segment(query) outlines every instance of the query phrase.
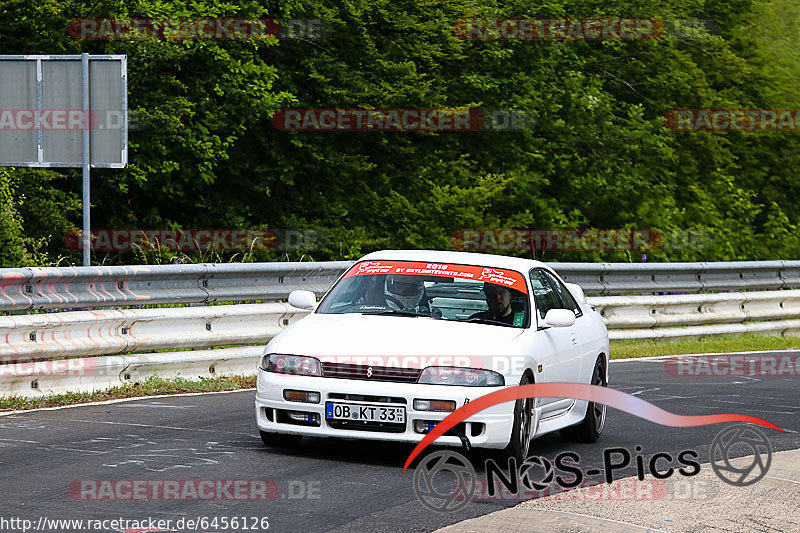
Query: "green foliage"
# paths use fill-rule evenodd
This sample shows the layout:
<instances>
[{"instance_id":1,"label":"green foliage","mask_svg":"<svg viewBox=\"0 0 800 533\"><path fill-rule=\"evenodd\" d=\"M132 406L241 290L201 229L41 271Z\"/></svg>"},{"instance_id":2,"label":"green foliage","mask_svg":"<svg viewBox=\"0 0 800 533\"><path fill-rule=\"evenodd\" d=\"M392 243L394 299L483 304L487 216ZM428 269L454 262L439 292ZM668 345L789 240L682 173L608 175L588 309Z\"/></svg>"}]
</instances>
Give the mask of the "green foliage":
<instances>
[{"instance_id":1,"label":"green foliage","mask_svg":"<svg viewBox=\"0 0 800 533\"><path fill-rule=\"evenodd\" d=\"M5 2L0 19L0 53L125 53L129 62L129 106L140 127L131 132L129 169L93 171L93 228L280 228L325 230L331 239L323 249L310 249L177 254L169 251L98 255L97 262L115 263L217 260L344 259L382 248L450 248L450 234L462 228L617 228L703 231L712 236L703 246L648 250L648 260L792 259L800 249L800 179L797 174L800 140L796 133L692 133L671 131L664 126L664 114L671 109L796 107L800 93L798 9L791 0L653 0L596 2L587 0L514 1L300 0L289 3L199 1L190 4L159 0L77 2L16 0ZM453 133L307 133L278 131L268 120L282 108L476 108L526 111L533 119L524 131ZM76 41L64 33L68 21L83 17L216 17L320 18L329 22L330 32L324 38L238 41ZM713 18L719 25L720 35L636 41L468 41L457 38L452 27L458 19L493 17L591 17ZM1 190L9 210L0 225L5 264L34 262L32 243L45 238L49 257L80 257L60 244L64 234L79 225L80 181L75 173L13 170L6 174L13 186ZM641 261L641 252L547 252L536 256L547 260ZM34 196L41 208L26 209Z\"/></svg>"},{"instance_id":2,"label":"green foliage","mask_svg":"<svg viewBox=\"0 0 800 533\"><path fill-rule=\"evenodd\" d=\"M7 396L0 396L0 411L26 410L42 408L63 406L122 399L173 394L228 391L250 389L255 387L256 376L226 376L213 378L203 377L194 379L180 378L167 379L154 375L135 382L131 382L104 390L89 392L67 392L63 394L54 394L37 397Z\"/></svg>"},{"instance_id":3,"label":"green foliage","mask_svg":"<svg viewBox=\"0 0 800 533\"><path fill-rule=\"evenodd\" d=\"M19 173L15 174L10 169L0 168L0 267L12 267L47 264L48 256L43 249L49 236L45 236L41 233L26 232L24 226L29 228L48 216L45 212L40 219L32 214L30 204L34 206L38 203L34 195L30 195L30 189L20 184L18 179ZM32 224L25 224L29 219ZM36 238L32 235L41 235Z\"/></svg>"},{"instance_id":4,"label":"green foliage","mask_svg":"<svg viewBox=\"0 0 800 533\"><path fill-rule=\"evenodd\" d=\"M617 340L612 340L610 347L611 359L617 359L705 353L724 353L747 352L770 350L796 350L800 344L798 337L774 335L762 335L747 333L745 334L717 335L701 337L655 339Z\"/></svg>"},{"instance_id":5,"label":"green foliage","mask_svg":"<svg viewBox=\"0 0 800 533\"><path fill-rule=\"evenodd\" d=\"M15 205L15 201L7 170L0 168L0 266L13 266L22 264L30 258L25 246L22 222Z\"/></svg>"}]
</instances>

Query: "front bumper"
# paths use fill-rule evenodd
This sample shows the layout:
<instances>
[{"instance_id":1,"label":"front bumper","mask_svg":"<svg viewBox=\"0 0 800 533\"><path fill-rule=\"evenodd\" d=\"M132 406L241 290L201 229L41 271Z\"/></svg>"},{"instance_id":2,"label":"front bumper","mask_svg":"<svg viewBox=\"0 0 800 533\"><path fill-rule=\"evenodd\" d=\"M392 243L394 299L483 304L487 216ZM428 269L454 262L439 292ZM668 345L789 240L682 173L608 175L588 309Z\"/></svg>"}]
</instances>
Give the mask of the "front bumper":
<instances>
[{"instance_id":1,"label":"front bumper","mask_svg":"<svg viewBox=\"0 0 800 533\"><path fill-rule=\"evenodd\" d=\"M295 434L307 436L364 439L416 443L426 435L415 431L415 421L439 422L451 413L445 412L416 411L413 404L415 399L455 401L458 408L501 387L472 387L414 384L377 381L300 376L280 374L259 370L255 403L256 420L259 430L269 433ZM402 406L406 408L406 419L404 425L381 429L346 429L332 425L325 419L325 401L378 405L390 407ZM514 402L505 402L486 409L468 418L459 428L464 431L473 447L502 449L508 444L513 423ZM319 392L321 401L317 404L284 400L284 389ZM305 424L287 418L287 412L310 414L315 420L315 424ZM447 434L437 439L435 444L461 446L459 436ZM381 397L382 401L344 399L345 395L349 397Z\"/></svg>"}]
</instances>

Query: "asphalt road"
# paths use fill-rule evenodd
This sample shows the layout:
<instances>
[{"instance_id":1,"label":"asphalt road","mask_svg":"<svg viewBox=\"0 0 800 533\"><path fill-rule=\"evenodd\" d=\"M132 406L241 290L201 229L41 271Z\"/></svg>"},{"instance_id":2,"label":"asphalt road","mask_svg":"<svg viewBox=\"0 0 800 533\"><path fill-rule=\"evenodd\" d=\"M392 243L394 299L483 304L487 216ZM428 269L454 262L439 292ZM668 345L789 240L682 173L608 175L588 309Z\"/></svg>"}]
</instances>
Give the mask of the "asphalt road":
<instances>
[{"instance_id":1,"label":"asphalt road","mask_svg":"<svg viewBox=\"0 0 800 533\"><path fill-rule=\"evenodd\" d=\"M247 517L247 526L253 525L252 517L268 517L269 531L428 531L510 506L519 502L472 502L460 511L448 514L433 513L418 502L412 488L412 471L402 474L402 466L412 446L325 439L305 439L297 449L281 450L262 446L254 424L253 391L226 394L182 396L0 416L0 531L21 531L19 527L2 519L25 518L37 525L40 519L154 519L173 520L207 517ZM669 376L662 360L611 363L611 387L630 393L677 414L742 413L761 417L785 429L786 434L764 429L775 451L800 448L800 377L690 378ZM579 453L582 465L601 465L603 448L642 446L641 455L697 450L700 462L708 462L710 443L724 425L671 429L610 408L605 433L597 444L571 444L552 434L534 441L534 454L552 458L566 449ZM187 479L220 480L255 479L276 481L280 492L270 501L85 501L67 489L83 480L183 480ZM199 531L245 531L240 522L238 528L198 527ZM473 456L477 463L496 456L480 453ZM114 531L113 527L92 530ZM251 526L246 531L263 531ZM633 466L624 472L634 474Z\"/></svg>"}]
</instances>

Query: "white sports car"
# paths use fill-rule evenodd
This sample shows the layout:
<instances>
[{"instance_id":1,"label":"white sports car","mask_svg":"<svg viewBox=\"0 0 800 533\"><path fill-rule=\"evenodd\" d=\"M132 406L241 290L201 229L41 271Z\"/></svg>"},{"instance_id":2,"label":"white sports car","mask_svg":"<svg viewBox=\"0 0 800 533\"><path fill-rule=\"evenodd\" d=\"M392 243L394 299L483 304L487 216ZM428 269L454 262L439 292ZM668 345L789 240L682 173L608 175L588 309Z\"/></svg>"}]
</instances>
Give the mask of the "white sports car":
<instances>
[{"instance_id":1,"label":"white sports car","mask_svg":"<svg viewBox=\"0 0 800 533\"><path fill-rule=\"evenodd\" d=\"M295 290L289 297L290 305L314 311L273 338L264 351L258 374L255 413L262 440L269 446L294 445L304 436L384 440L416 443L454 409L499 388L531 383L560 382L608 385L609 347L607 328L598 313L587 303L580 286L564 283L554 271L539 261L483 254L435 251L382 251L368 254L343 274L317 305L313 292ZM564 398L536 398L498 404L474 415L437 440L438 444L503 449L519 459L527 456L532 438L557 430L570 440L594 442L603 431L606 412L604 405Z\"/></svg>"}]
</instances>

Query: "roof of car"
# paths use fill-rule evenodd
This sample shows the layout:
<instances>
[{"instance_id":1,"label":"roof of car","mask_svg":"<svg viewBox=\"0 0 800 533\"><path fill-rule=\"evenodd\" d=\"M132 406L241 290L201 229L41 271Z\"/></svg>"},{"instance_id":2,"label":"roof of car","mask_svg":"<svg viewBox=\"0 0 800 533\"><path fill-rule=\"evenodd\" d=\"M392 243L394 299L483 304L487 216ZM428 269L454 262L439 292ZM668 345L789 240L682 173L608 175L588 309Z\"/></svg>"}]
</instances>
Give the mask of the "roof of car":
<instances>
[{"instance_id":1,"label":"roof of car","mask_svg":"<svg viewBox=\"0 0 800 533\"><path fill-rule=\"evenodd\" d=\"M539 261L521 258L490 254L466 252L427 250L383 250L370 253L359 260L396 260L433 262L442 263L505 268L519 271L525 273L534 267L545 267L546 265Z\"/></svg>"}]
</instances>

